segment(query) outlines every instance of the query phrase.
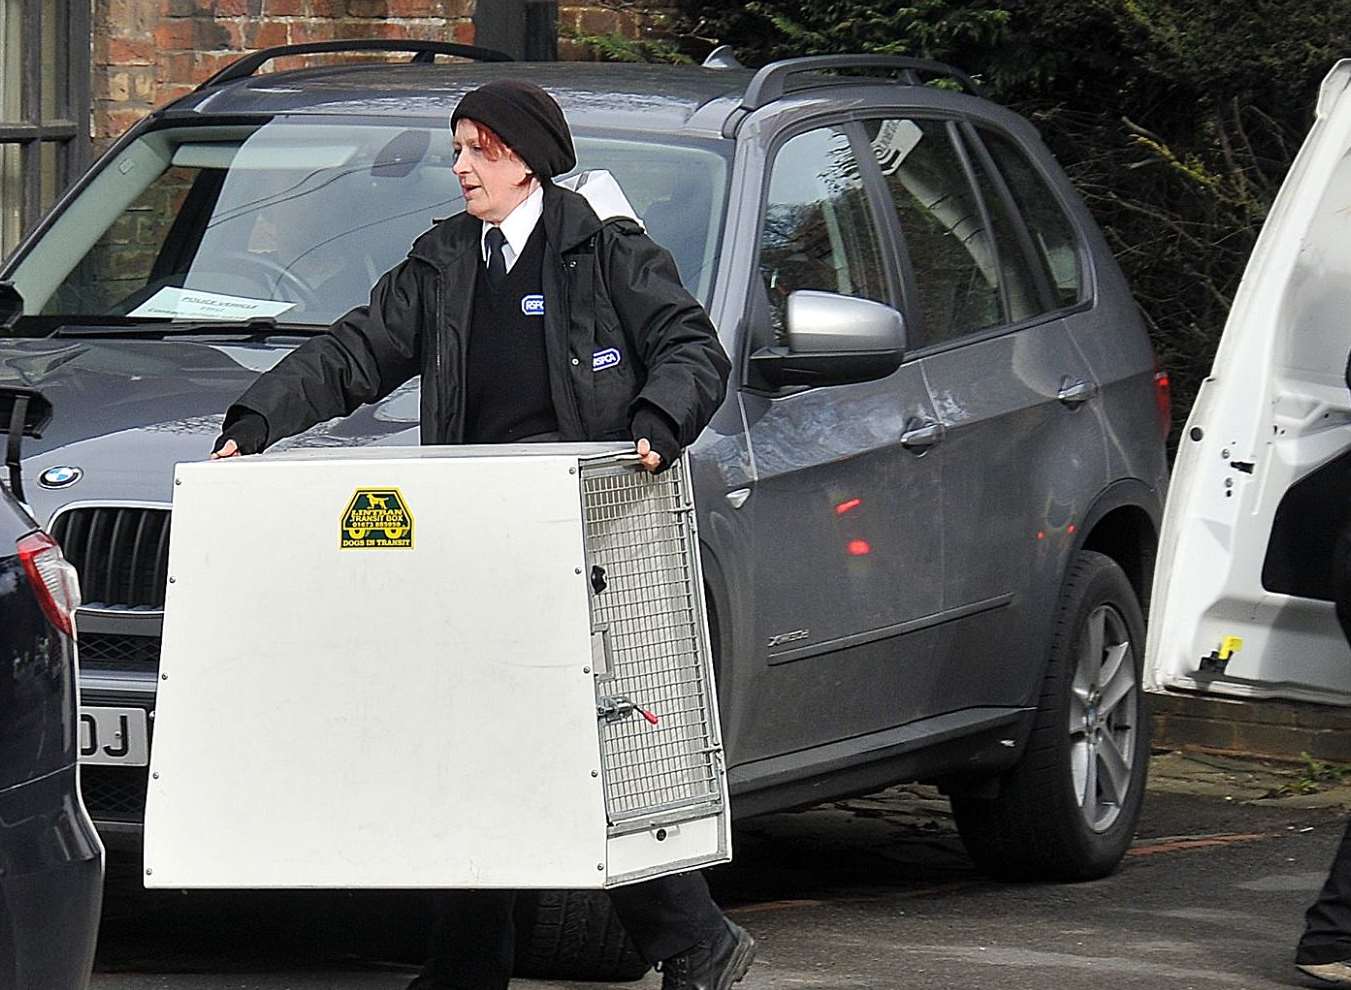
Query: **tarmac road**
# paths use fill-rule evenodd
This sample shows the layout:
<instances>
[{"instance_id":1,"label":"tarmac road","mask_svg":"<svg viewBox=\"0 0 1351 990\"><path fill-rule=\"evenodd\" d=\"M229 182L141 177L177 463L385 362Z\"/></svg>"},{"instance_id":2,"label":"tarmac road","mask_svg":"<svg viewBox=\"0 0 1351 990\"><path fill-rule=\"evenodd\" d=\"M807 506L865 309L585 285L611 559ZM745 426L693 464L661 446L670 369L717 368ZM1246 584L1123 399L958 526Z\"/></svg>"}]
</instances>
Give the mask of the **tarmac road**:
<instances>
[{"instance_id":1,"label":"tarmac road","mask_svg":"<svg viewBox=\"0 0 1351 990\"><path fill-rule=\"evenodd\" d=\"M1140 837L1120 872L1104 881L1078 885L1000 885L981 879L966 860L943 802L928 788L899 788L874 797L750 821L736 831L736 862L709 875L719 899L761 944L759 961L738 990L873 988L1040 990L1315 987L1295 971L1290 961L1303 910L1321 883L1351 804L1348 787L1295 796L1305 775L1292 768L1210 757L1157 756ZM94 990L376 990L400 990L414 969L387 960L392 947L416 942L424 923L418 898L403 894L244 893L183 894L139 891L135 862L110 875ZM559 990L603 986L517 980L522 990ZM653 973L640 983L614 986L655 990L661 979Z\"/></svg>"}]
</instances>

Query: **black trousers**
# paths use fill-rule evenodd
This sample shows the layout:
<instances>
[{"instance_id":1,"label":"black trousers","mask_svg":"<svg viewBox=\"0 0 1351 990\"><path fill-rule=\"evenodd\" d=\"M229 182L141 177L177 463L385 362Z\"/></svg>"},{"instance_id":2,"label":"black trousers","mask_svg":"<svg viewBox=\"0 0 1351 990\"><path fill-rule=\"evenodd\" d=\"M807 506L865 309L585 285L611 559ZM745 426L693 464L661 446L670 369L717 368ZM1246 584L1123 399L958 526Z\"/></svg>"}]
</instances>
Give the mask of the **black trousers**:
<instances>
[{"instance_id":1,"label":"black trousers","mask_svg":"<svg viewBox=\"0 0 1351 990\"><path fill-rule=\"evenodd\" d=\"M510 981L515 953L514 910L517 892L512 890L443 891L430 957L416 986L449 990L504 990ZM688 873L613 889L609 895L620 920L644 957L654 963L673 957L718 931L724 919L700 873Z\"/></svg>"},{"instance_id":2,"label":"black trousers","mask_svg":"<svg viewBox=\"0 0 1351 990\"><path fill-rule=\"evenodd\" d=\"M1349 822L1335 855L1329 874L1317 899L1307 911L1305 918L1305 930L1298 944L1295 962L1302 964L1320 964L1351 959L1351 822Z\"/></svg>"},{"instance_id":3,"label":"black trousers","mask_svg":"<svg viewBox=\"0 0 1351 990\"><path fill-rule=\"evenodd\" d=\"M1297 946L1295 962L1301 964L1320 964L1351 959L1351 821L1338 847L1327 878L1315 902L1306 912L1304 932ZM1336 614L1346 640L1351 644L1351 526L1344 524L1334 551L1331 577Z\"/></svg>"}]
</instances>

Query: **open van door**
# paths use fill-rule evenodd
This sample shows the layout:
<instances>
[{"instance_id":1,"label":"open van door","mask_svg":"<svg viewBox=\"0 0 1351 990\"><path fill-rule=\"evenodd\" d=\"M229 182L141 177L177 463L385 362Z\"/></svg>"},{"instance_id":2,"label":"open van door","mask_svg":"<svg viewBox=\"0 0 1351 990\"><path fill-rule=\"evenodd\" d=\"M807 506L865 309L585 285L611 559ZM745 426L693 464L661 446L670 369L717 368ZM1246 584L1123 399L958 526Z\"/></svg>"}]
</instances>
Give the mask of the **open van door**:
<instances>
[{"instance_id":1,"label":"open van door","mask_svg":"<svg viewBox=\"0 0 1351 990\"><path fill-rule=\"evenodd\" d=\"M1203 384L1179 445L1154 579L1145 673L1148 690L1185 690L1243 698L1278 698L1351 705L1351 654L1334 615L1331 584L1333 553L1339 532L1351 523L1351 393L1345 380L1351 343L1351 59L1339 61L1322 84L1314 125L1275 202L1247 267L1208 379Z\"/></svg>"}]
</instances>

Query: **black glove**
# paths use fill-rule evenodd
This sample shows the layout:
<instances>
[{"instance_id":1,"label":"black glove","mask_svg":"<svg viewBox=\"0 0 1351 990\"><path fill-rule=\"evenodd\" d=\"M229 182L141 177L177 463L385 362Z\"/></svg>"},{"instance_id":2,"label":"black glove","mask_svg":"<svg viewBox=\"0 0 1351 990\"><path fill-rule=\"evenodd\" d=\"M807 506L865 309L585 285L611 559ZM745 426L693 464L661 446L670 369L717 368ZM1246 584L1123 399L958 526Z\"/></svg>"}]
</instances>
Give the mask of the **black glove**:
<instances>
[{"instance_id":1,"label":"black glove","mask_svg":"<svg viewBox=\"0 0 1351 990\"><path fill-rule=\"evenodd\" d=\"M240 454L251 454L258 453L266 447L268 442L268 429L266 420L259 414L243 407L233 406L228 412L220 435L215 442L212 453L219 452L228 440L234 439Z\"/></svg>"},{"instance_id":2,"label":"black glove","mask_svg":"<svg viewBox=\"0 0 1351 990\"><path fill-rule=\"evenodd\" d=\"M661 463L654 473L659 474L667 469L680 457L681 448L676 438L677 429L673 421L663 412L653 404L645 402L639 405L631 421L631 435L634 440L647 439L653 450L661 456Z\"/></svg>"}]
</instances>

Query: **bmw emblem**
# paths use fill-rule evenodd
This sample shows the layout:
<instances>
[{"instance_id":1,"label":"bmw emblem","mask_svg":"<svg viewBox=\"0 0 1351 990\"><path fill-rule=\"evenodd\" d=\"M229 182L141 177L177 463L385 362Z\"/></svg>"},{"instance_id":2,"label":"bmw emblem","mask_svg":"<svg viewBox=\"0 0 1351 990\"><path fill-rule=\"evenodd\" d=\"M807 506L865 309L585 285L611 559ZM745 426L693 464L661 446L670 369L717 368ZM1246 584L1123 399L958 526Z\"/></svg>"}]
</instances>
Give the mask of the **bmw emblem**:
<instances>
[{"instance_id":1,"label":"bmw emblem","mask_svg":"<svg viewBox=\"0 0 1351 990\"><path fill-rule=\"evenodd\" d=\"M39 483L43 488L52 489L60 489L75 484L82 476L83 472L81 468L70 466L58 466L46 470L39 476Z\"/></svg>"}]
</instances>

